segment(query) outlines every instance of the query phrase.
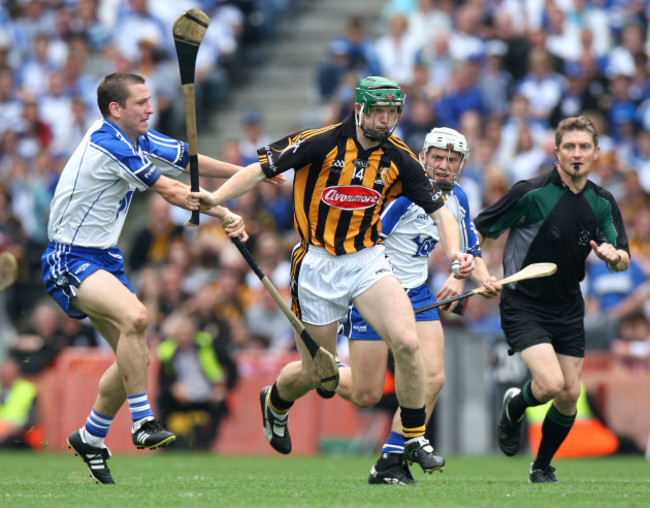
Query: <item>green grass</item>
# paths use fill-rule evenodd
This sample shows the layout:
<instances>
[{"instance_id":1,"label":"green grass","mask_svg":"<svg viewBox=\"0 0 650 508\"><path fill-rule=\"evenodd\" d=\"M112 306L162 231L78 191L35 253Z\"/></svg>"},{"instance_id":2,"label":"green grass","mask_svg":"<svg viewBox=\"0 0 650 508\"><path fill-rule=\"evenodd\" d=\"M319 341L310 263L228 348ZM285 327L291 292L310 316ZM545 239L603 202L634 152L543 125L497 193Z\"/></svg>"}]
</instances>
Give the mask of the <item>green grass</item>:
<instances>
[{"instance_id":1,"label":"green grass","mask_svg":"<svg viewBox=\"0 0 650 508\"><path fill-rule=\"evenodd\" d=\"M554 462L561 484L532 485L526 482L530 459L525 457L509 458L499 456L479 457L448 457L445 472L426 475L413 467L414 476L422 483L417 486L372 486L367 484L367 473L376 457L336 456L286 457L282 456L238 457L209 454L170 452L115 456L109 461L117 486L102 486L93 483L81 459L72 455L24 452L0 452L0 505L21 507L42 506L54 507L91 506L95 507L184 506L306 506L310 507L361 506L453 506L580 507L650 507L650 463L640 456L628 457L624 456L581 460L558 460Z\"/></svg>"}]
</instances>

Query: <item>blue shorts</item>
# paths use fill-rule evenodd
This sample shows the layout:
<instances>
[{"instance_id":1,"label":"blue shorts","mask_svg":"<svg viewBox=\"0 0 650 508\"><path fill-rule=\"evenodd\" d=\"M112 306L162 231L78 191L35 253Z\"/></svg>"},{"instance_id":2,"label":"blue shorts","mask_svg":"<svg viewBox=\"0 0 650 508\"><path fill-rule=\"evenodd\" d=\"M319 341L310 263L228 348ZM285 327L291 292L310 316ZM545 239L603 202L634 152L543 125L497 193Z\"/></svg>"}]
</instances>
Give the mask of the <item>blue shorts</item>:
<instances>
[{"instance_id":1,"label":"blue shorts","mask_svg":"<svg viewBox=\"0 0 650 508\"><path fill-rule=\"evenodd\" d=\"M98 270L102 269L112 274L133 293L134 291L125 275L123 254L117 246L106 250L66 245L50 242L41 259L41 264L44 284L48 293L69 316L78 319L84 319L86 315L70 305L71 298L75 297L79 286L83 280Z\"/></svg>"},{"instance_id":2,"label":"blue shorts","mask_svg":"<svg viewBox=\"0 0 650 508\"><path fill-rule=\"evenodd\" d=\"M343 326L343 334L352 340L378 341L382 338L365 321L361 316L354 305L351 305L349 314L347 319ZM420 286L406 291L415 310L433 303L437 301L434 295L425 283ZM437 309L431 309L415 315L416 321L435 321L440 319Z\"/></svg>"}]
</instances>

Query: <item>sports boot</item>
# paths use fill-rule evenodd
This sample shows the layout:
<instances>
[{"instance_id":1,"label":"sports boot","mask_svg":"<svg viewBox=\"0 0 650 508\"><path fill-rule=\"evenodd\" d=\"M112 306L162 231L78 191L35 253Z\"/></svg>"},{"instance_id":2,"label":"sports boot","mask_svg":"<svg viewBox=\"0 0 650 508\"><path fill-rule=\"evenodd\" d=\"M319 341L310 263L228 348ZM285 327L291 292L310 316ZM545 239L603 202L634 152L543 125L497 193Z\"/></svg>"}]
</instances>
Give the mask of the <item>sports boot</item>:
<instances>
[{"instance_id":1,"label":"sports boot","mask_svg":"<svg viewBox=\"0 0 650 508\"><path fill-rule=\"evenodd\" d=\"M554 474L555 468L550 465L542 469L533 469L533 463L530 467L529 478L529 483L561 483L557 479Z\"/></svg>"},{"instance_id":2,"label":"sports boot","mask_svg":"<svg viewBox=\"0 0 650 508\"><path fill-rule=\"evenodd\" d=\"M521 392L520 388L512 387L505 392L503 400L500 418L497 428L497 437L498 445L505 455L512 456L518 452L520 445L521 426L523 421L523 415L517 422L512 422L508 413L508 406L511 400Z\"/></svg>"},{"instance_id":3,"label":"sports boot","mask_svg":"<svg viewBox=\"0 0 650 508\"><path fill-rule=\"evenodd\" d=\"M81 429L72 433L67 439L68 447L74 450L76 456L80 456L88 466L91 475L94 480L101 484L115 484L106 462L111 456L109 449L105 446L101 447L92 446L86 442Z\"/></svg>"},{"instance_id":4,"label":"sports boot","mask_svg":"<svg viewBox=\"0 0 650 508\"><path fill-rule=\"evenodd\" d=\"M443 471L445 464L444 458L436 453L433 447L428 440L423 435L406 441L404 447L404 454L409 465L415 462L419 464L424 472L431 474L435 470Z\"/></svg>"},{"instance_id":5,"label":"sports boot","mask_svg":"<svg viewBox=\"0 0 650 508\"><path fill-rule=\"evenodd\" d=\"M399 485L418 484L412 476L402 453L383 453L375 465L372 466L368 480L368 484L395 484Z\"/></svg>"},{"instance_id":6,"label":"sports boot","mask_svg":"<svg viewBox=\"0 0 650 508\"><path fill-rule=\"evenodd\" d=\"M135 446L139 449L145 449L143 448L153 449L166 446L172 443L176 438L175 434L164 429L159 421L151 417L133 423L132 434L132 439Z\"/></svg>"},{"instance_id":7,"label":"sports boot","mask_svg":"<svg viewBox=\"0 0 650 508\"><path fill-rule=\"evenodd\" d=\"M269 404L269 394L272 386L266 386L261 390L260 397L260 401L263 418L263 428L265 436L273 448L277 451L283 454L287 454L291 453L292 445L288 429L288 415L285 419L279 420L273 413Z\"/></svg>"}]
</instances>

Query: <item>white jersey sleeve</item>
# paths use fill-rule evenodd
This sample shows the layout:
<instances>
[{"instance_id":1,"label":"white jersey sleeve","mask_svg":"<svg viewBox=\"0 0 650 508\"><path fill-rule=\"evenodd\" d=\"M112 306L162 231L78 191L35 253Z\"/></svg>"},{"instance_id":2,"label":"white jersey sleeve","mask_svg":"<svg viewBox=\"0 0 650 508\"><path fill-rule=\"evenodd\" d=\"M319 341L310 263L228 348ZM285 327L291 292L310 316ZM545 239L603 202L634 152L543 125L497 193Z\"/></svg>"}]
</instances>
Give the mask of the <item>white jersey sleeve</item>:
<instances>
[{"instance_id":1,"label":"white jersey sleeve","mask_svg":"<svg viewBox=\"0 0 650 508\"><path fill-rule=\"evenodd\" d=\"M405 288L410 289L424 284L428 278L428 260L432 251L439 241L440 237L436 224L423 209L403 196L387 205L382 213L382 237L395 275ZM481 252L477 233L470 215L467 197L458 184L447 196L446 205L456 220L459 226L462 251L480 258Z\"/></svg>"},{"instance_id":2,"label":"white jersey sleeve","mask_svg":"<svg viewBox=\"0 0 650 508\"><path fill-rule=\"evenodd\" d=\"M48 231L49 240L56 243L102 249L111 248L117 244L135 190L146 191L159 179L162 171L172 176L180 174L189 162L188 145L153 131L138 138L136 147L119 127L111 121L104 119L93 124L63 169L51 204Z\"/></svg>"}]
</instances>

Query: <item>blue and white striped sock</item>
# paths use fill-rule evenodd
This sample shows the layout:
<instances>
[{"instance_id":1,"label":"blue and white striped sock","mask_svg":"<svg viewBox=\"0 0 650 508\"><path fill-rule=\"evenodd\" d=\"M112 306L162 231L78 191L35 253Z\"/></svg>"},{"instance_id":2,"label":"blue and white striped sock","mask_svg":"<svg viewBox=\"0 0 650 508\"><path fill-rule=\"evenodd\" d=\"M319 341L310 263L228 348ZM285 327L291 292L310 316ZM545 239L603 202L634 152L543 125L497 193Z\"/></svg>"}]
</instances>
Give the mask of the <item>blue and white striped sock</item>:
<instances>
[{"instance_id":1,"label":"blue and white striped sock","mask_svg":"<svg viewBox=\"0 0 650 508\"><path fill-rule=\"evenodd\" d=\"M93 407L84 427L86 442L92 446L101 447L113 421L114 417L103 415L97 412L94 407Z\"/></svg>"},{"instance_id":2,"label":"blue and white striped sock","mask_svg":"<svg viewBox=\"0 0 650 508\"><path fill-rule=\"evenodd\" d=\"M382 453L404 453L404 439L403 435L396 432L392 431L385 442L382 448Z\"/></svg>"},{"instance_id":3,"label":"blue and white striped sock","mask_svg":"<svg viewBox=\"0 0 650 508\"><path fill-rule=\"evenodd\" d=\"M146 418L153 418L153 413L150 404L149 404L147 392L143 392L143 393L127 396L127 399L133 422L137 422Z\"/></svg>"}]
</instances>

